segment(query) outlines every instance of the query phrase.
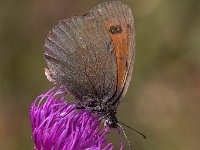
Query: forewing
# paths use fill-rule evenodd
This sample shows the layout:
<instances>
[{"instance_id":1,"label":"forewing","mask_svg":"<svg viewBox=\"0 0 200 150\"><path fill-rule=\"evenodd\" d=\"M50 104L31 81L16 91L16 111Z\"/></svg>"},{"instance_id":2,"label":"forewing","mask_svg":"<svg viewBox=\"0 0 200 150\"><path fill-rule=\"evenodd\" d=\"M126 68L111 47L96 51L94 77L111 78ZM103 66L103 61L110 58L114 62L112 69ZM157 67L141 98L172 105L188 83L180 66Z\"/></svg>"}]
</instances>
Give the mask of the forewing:
<instances>
[{"instance_id":1,"label":"forewing","mask_svg":"<svg viewBox=\"0 0 200 150\"><path fill-rule=\"evenodd\" d=\"M114 94L116 90L117 82L117 71L116 60L115 56L113 52L114 46L109 34L102 25L95 14L91 13L84 16L78 16L67 19L60 21L58 25L49 33L45 42L44 49L44 53L48 68L46 70L46 74L49 80L57 84L65 87L69 92L80 100L91 100L89 99L105 100L105 101L111 98Z\"/></svg>"},{"instance_id":2,"label":"forewing","mask_svg":"<svg viewBox=\"0 0 200 150\"><path fill-rule=\"evenodd\" d=\"M115 103L119 103L126 93L131 79L133 67L135 52L135 33L134 20L133 15L131 9L126 5L120 2L115 1L113 2L106 2L99 5L95 8L93 12L99 16L98 19L102 24L102 26L105 26L115 47L115 53L117 68L117 89L115 93L111 99L110 98L110 102Z\"/></svg>"}]
</instances>

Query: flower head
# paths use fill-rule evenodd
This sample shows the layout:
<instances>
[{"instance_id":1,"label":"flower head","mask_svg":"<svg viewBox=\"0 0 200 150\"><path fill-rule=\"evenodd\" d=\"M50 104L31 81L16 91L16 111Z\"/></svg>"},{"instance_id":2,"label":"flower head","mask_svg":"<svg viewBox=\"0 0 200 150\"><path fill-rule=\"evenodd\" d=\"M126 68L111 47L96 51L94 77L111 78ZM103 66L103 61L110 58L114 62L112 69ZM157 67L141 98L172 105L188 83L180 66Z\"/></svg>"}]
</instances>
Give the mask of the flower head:
<instances>
[{"instance_id":1,"label":"flower head","mask_svg":"<svg viewBox=\"0 0 200 150\"><path fill-rule=\"evenodd\" d=\"M35 146L34 150L112 150L114 146L112 143L108 143L106 139L106 135L110 132L108 127L103 127L98 120L100 116L94 116L90 111L84 110L79 110L75 109L76 104L71 104L64 100L64 95L65 91L61 89L55 92L54 91L55 87L46 93L40 95L31 106L30 114L32 130L32 136ZM55 97L60 96L59 99Z\"/></svg>"}]
</instances>

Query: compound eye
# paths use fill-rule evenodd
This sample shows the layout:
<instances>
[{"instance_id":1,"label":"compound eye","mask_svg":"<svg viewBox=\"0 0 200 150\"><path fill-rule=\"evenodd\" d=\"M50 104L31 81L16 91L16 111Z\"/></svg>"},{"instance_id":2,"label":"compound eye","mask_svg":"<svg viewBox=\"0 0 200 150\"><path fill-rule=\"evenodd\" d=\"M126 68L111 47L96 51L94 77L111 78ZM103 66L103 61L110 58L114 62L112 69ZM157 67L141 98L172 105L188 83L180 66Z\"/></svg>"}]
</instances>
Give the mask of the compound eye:
<instances>
[{"instance_id":1,"label":"compound eye","mask_svg":"<svg viewBox=\"0 0 200 150\"><path fill-rule=\"evenodd\" d=\"M106 124L110 127L115 127L115 123L113 121L109 120L107 120Z\"/></svg>"},{"instance_id":2,"label":"compound eye","mask_svg":"<svg viewBox=\"0 0 200 150\"><path fill-rule=\"evenodd\" d=\"M112 123L109 119L108 124L111 125L112 125Z\"/></svg>"},{"instance_id":3,"label":"compound eye","mask_svg":"<svg viewBox=\"0 0 200 150\"><path fill-rule=\"evenodd\" d=\"M106 125L110 126L112 123L108 118L105 122Z\"/></svg>"}]
</instances>

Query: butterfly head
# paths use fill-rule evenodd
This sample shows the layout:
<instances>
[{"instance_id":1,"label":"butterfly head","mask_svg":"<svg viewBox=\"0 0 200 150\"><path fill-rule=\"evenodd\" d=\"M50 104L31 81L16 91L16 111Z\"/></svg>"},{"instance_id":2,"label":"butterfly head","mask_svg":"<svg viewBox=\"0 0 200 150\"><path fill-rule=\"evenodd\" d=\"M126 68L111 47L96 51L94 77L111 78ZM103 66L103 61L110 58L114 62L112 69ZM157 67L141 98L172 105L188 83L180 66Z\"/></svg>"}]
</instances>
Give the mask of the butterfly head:
<instances>
[{"instance_id":1,"label":"butterfly head","mask_svg":"<svg viewBox=\"0 0 200 150\"><path fill-rule=\"evenodd\" d=\"M104 125L109 126L111 128L118 128L119 127L118 122L116 115L116 107L110 107L107 105L108 106L106 111L105 109L104 112L101 114L104 114ZM105 106L104 108L106 108Z\"/></svg>"},{"instance_id":2,"label":"butterfly head","mask_svg":"<svg viewBox=\"0 0 200 150\"><path fill-rule=\"evenodd\" d=\"M118 127L118 123L117 119L115 115L111 116L110 116L106 118L105 123L106 125L112 128L117 128Z\"/></svg>"}]
</instances>

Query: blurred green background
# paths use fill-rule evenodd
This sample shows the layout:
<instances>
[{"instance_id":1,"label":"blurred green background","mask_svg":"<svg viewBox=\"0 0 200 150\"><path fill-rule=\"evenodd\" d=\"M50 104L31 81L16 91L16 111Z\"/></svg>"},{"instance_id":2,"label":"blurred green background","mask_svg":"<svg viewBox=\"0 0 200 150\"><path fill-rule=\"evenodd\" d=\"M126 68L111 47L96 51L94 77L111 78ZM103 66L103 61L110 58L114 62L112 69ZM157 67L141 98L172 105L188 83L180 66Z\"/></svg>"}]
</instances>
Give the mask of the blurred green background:
<instances>
[{"instance_id":1,"label":"blurred green background","mask_svg":"<svg viewBox=\"0 0 200 150\"><path fill-rule=\"evenodd\" d=\"M126 96L120 106L118 113L119 120L142 131L149 137L145 141L138 135L126 128L125 129L132 144L135 150L200 150L200 61L200 1L194 0L122 0L126 3L133 9L136 26L137 54L134 66L134 72L130 87ZM102 1L98 0L31 0L1 0L0 3L0 150L27 150L33 148L29 118L29 109L31 104L38 95L54 86L46 78L44 74L45 63L43 57L43 47L45 36L53 26L57 24L59 20L74 15L82 14ZM112 140L117 144L119 139L117 133L112 133L117 136L111 136ZM124 142L125 146L128 143Z\"/></svg>"}]
</instances>

